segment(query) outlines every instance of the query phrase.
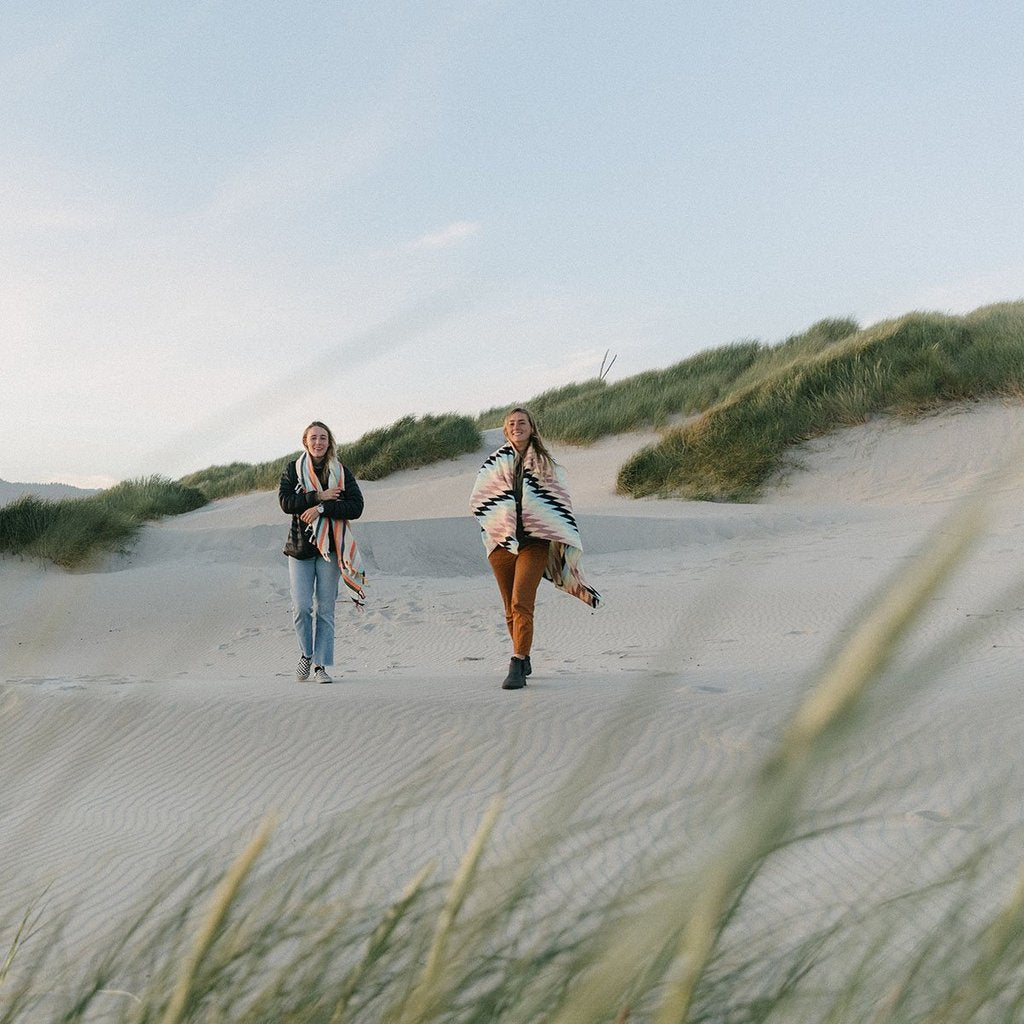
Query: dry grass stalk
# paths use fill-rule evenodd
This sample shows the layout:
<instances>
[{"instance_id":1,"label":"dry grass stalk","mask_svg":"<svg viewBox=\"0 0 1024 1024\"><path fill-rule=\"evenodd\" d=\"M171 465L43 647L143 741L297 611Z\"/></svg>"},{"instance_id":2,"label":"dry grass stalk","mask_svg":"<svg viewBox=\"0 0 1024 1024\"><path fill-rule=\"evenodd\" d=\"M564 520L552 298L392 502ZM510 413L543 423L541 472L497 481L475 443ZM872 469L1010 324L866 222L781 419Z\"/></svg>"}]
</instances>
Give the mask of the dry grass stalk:
<instances>
[{"instance_id":1,"label":"dry grass stalk","mask_svg":"<svg viewBox=\"0 0 1024 1024\"><path fill-rule=\"evenodd\" d=\"M656 1024L676 1024L687 1019L696 986L715 947L730 899L788 822L815 755L827 737L837 728L890 660L899 642L981 531L982 519L978 505L973 503L955 515L952 522L935 535L922 556L888 588L798 708L777 751L766 766L744 829L730 842L711 870L703 875L704 886L689 917L682 940L669 973L667 994L656 1018Z\"/></svg>"},{"instance_id":2,"label":"dry grass stalk","mask_svg":"<svg viewBox=\"0 0 1024 1024\"><path fill-rule=\"evenodd\" d=\"M0 988L4 984L19 950L27 935L34 910L31 906L23 916L16 930L7 953L2 964L0 964Z\"/></svg>"},{"instance_id":3,"label":"dry grass stalk","mask_svg":"<svg viewBox=\"0 0 1024 1024\"><path fill-rule=\"evenodd\" d=\"M184 965L172 998L160 1024L179 1024L185 1014L195 977L200 965L206 956L244 880L269 839L274 827L272 819L266 819L261 825L256 834L232 865L219 884L213 894L208 914L197 936L192 953Z\"/></svg>"},{"instance_id":4,"label":"dry grass stalk","mask_svg":"<svg viewBox=\"0 0 1024 1024\"><path fill-rule=\"evenodd\" d=\"M964 508L930 538L914 565L881 595L848 642L825 669L820 680L797 709L777 750L768 758L745 810L731 835L699 874L700 892L682 885L665 891L648 912L619 928L596 960L588 983L577 986L556 1018L557 1024L587 1024L602 1017L605 1006L621 1000L639 966L651 962L683 925L682 935L665 975L666 993L656 1015L656 1024L677 1024L688 1019L695 989L720 938L722 927L752 872L784 834L792 819L807 774L828 740L849 720L849 712L891 659L897 645L932 596L980 533L982 522L980 502Z\"/></svg>"},{"instance_id":5,"label":"dry grass stalk","mask_svg":"<svg viewBox=\"0 0 1024 1024\"><path fill-rule=\"evenodd\" d=\"M813 746L853 705L870 683L876 679L890 659L898 642L907 632L937 588L942 584L980 534L983 523L980 506L972 502L956 514L951 521L932 534L924 552L883 594L799 708L786 731L776 756L768 765L769 769L786 764L796 764L804 760Z\"/></svg>"},{"instance_id":6,"label":"dry grass stalk","mask_svg":"<svg viewBox=\"0 0 1024 1024\"><path fill-rule=\"evenodd\" d=\"M1004 962L1014 940L1019 940L1024 929L1024 871L1022 871L1012 895L999 914L986 930L983 938L981 951L972 968L965 976L959 986L938 1010L928 1020L928 1024L944 1024L948 1022L971 1021L993 992L989 984L997 967Z\"/></svg>"},{"instance_id":7,"label":"dry grass stalk","mask_svg":"<svg viewBox=\"0 0 1024 1024\"><path fill-rule=\"evenodd\" d=\"M331 1024L341 1024L352 996L367 973L385 952L392 934L420 892L427 879L434 869L435 865L430 863L423 867L408 884L399 899L391 905L370 938L365 956L347 977L335 1006L331 1019Z\"/></svg>"},{"instance_id":8,"label":"dry grass stalk","mask_svg":"<svg viewBox=\"0 0 1024 1024\"><path fill-rule=\"evenodd\" d=\"M424 969L406 1009L400 1018L403 1022L423 1019L434 1000L437 986L443 967L446 950L457 917L464 903L477 872L483 853L503 806L502 796L497 796L492 801L485 813L480 825L463 858L454 877L438 920Z\"/></svg>"}]
</instances>

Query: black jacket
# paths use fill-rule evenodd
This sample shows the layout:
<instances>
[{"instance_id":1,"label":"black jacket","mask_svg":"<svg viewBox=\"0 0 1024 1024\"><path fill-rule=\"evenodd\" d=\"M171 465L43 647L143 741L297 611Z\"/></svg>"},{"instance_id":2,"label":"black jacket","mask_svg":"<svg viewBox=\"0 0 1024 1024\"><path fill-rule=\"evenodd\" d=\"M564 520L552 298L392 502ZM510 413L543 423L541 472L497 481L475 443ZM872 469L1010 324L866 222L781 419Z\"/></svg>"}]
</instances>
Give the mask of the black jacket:
<instances>
[{"instance_id":1,"label":"black jacket","mask_svg":"<svg viewBox=\"0 0 1024 1024\"><path fill-rule=\"evenodd\" d=\"M289 460L281 476L279 487L279 503L282 511L292 516L291 528L284 549L284 554L301 559L306 559L319 556L319 552L310 539L309 529L298 516L307 509L315 506L319 503L315 492L307 492L299 490L297 473L294 460ZM324 502L324 514L329 517L351 520L359 518L364 510L363 497L357 481L348 468L344 467L343 491L338 499Z\"/></svg>"}]
</instances>

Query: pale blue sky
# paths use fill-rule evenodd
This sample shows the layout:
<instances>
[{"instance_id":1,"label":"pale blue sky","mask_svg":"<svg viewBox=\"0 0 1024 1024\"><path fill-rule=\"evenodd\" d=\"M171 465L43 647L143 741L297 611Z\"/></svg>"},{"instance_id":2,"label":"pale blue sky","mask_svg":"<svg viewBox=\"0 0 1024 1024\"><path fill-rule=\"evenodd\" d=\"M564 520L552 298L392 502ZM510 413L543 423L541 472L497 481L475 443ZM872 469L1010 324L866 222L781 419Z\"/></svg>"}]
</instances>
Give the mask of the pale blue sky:
<instances>
[{"instance_id":1,"label":"pale blue sky","mask_svg":"<svg viewBox=\"0 0 1024 1024\"><path fill-rule=\"evenodd\" d=\"M235 459L261 461L291 452L308 420L322 417L344 441L407 413L478 410L596 374L606 348L617 354L613 378L672 363L698 350L749 337L775 342L825 316L853 316L865 324L917 308L959 311L1024 295L1024 62L1024 10L1015 2L762 2L466 0L388 2L15 2L3 4L0 49L0 478L94 484L154 473L172 476Z\"/></svg>"}]
</instances>

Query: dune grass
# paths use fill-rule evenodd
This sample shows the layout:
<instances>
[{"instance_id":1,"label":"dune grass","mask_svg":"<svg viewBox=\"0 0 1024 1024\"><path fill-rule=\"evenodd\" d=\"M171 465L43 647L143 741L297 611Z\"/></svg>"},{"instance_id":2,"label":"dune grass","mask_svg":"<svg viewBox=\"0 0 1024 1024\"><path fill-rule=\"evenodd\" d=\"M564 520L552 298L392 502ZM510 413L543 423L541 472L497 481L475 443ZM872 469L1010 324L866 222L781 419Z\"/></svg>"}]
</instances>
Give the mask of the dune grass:
<instances>
[{"instance_id":1,"label":"dune grass","mask_svg":"<svg viewBox=\"0 0 1024 1024\"><path fill-rule=\"evenodd\" d=\"M858 330L857 323L848 319L823 320L773 347L758 341L743 341L703 351L664 369L643 372L611 384L596 378L543 392L523 403L536 415L545 436L572 444L586 444L608 435L641 429L665 427L673 417L691 415L706 410L747 383L825 350ZM501 406L480 413L476 421L482 429L500 426L509 406Z\"/></svg>"},{"instance_id":2,"label":"dune grass","mask_svg":"<svg viewBox=\"0 0 1024 1024\"><path fill-rule=\"evenodd\" d=\"M1020 396L1024 382L1024 302L991 305L961 316L917 312L862 329L850 318L825 319L775 345L747 341L708 350L662 370L652 370L612 383L596 378L547 391L522 402L536 414L541 432L550 439L584 445L608 434L654 428L665 431L661 441L637 453L619 470L618 491L635 497L658 496L705 500L750 501L767 480L789 462L793 449L807 440L885 413L911 418L954 402L1003 395ZM486 410L476 418L480 428L499 426L508 406ZM673 418L690 420L672 426Z\"/></svg>"},{"instance_id":3,"label":"dune grass","mask_svg":"<svg viewBox=\"0 0 1024 1024\"><path fill-rule=\"evenodd\" d=\"M446 414L402 417L391 425L368 432L354 442L339 446L338 457L359 479L376 480L398 471L427 465L476 450L480 445L479 430L468 416L451 413ZM181 484L199 489L209 500L260 490L276 490L285 464L300 454L299 450L260 464L236 463L210 467L182 477Z\"/></svg>"},{"instance_id":4,"label":"dune grass","mask_svg":"<svg viewBox=\"0 0 1024 1024\"><path fill-rule=\"evenodd\" d=\"M745 342L718 348L694 356L666 369L641 373L611 384L597 378L544 392L523 403L535 415L545 437L573 444L587 444L607 435L649 427L661 427L668 423L671 417L704 409L730 391L735 380L753 364L761 347L758 342ZM501 425L509 407L503 407L480 413L477 422L484 429Z\"/></svg>"},{"instance_id":5,"label":"dune grass","mask_svg":"<svg viewBox=\"0 0 1024 1024\"><path fill-rule=\"evenodd\" d=\"M91 962L59 965L50 933L14 934L13 968L0 978L0 1024L59 1022L290 1024L513 1024L802 1024L1007 1024L1024 1019L1024 884L1006 871L1020 872L1020 823L992 836L971 836L933 872L925 850L909 866L913 887L893 895L879 879L865 904L828 906L798 923L759 902L758 881L779 859L845 826L816 804L812 781L859 747L886 707L877 687L887 682L900 694L927 686L927 656L948 657L949 649L908 660L902 646L933 596L967 552L984 524L977 507L970 505L926 537L913 564L873 597L743 784L723 779L733 797L720 803L712 793L699 822L679 822L665 833L676 838L625 864L621 875L585 894L564 885L564 864L606 844L618 846L635 822L588 817L586 807L598 780L617 772L615 750L638 741L638 722L625 705L561 789L551 794L534 834L500 848L493 841L503 802L498 792L456 870L434 881L430 861L409 864L404 887L384 899L360 891L361 861L384 855L390 830L346 823L278 862L261 866L273 828L264 822L220 880L202 868L172 881L101 947ZM638 816L685 813L680 794L665 793L639 807ZM985 627L976 620L947 642L956 651Z\"/></svg>"},{"instance_id":6,"label":"dune grass","mask_svg":"<svg viewBox=\"0 0 1024 1024\"><path fill-rule=\"evenodd\" d=\"M1006 303L982 308L964 316L914 313L864 329L848 318L825 319L773 346L750 340L705 351L662 370L651 370L610 384L599 377L540 393L524 403L536 414L543 435L566 443L587 444L609 434L669 426L674 418L690 417L690 421L666 430L661 441L638 452L619 470L618 491L636 497L655 495L690 499L752 501L766 481L785 465L801 442L882 413L915 416L952 402L998 395L1020 395L1024 389L1024 303ZM176 484L189 496L179 508L161 507L169 492L147 511L138 483L88 498L52 503L29 497L0 510L0 550L26 553L69 566L82 564L91 552L114 548L130 539L142 520L190 508L196 492L207 500L276 487L285 462L298 456L296 452L262 463L213 466L181 478ZM500 425L509 405L471 417L453 413L404 418L340 447L339 456L359 478L372 480L477 450L482 430Z\"/></svg>"},{"instance_id":7,"label":"dune grass","mask_svg":"<svg viewBox=\"0 0 1024 1024\"><path fill-rule=\"evenodd\" d=\"M707 500L751 501L768 478L786 464L787 452L804 441L883 413L912 417L952 402L1001 395L1019 395L1024 385L1024 302L985 307L963 316L916 313L878 324L819 348L794 346L794 359L786 360L785 345L762 367L766 372L737 379L737 389L691 422L668 432L659 443L640 451L621 468L618 478L619 491L634 496L658 495Z\"/></svg>"},{"instance_id":8,"label":"dune grass","mask_svg":"<svg viewBox=\"0 0 1024 1024\"><path fill-rule=\"evenodd\" d=\"M28 496L0 508L0 551L48 560L66 568L80 567L101 552L124 548L134 537L143 522L192 510L211 500L258 490L276 490L285 462L300 454L296 452L261 464L236 463L210 467L172 482L159 476L124 482L90 497L54 501ZM339 447L339 457L360 479L375 480L400 470L416 468L478 449L481 441L478 429L470 417L454 414L403 417L389 426L369 432L355 442Z\"/></svg>"},{"instance_id":9,"label":"dune grass","mask_svg":"<svg viewBox=\"0 0 1024 1024\"><path fill-rule=\"evenodd\" d=\"M198 490L157 476L123 482L88 498L48 500L27 496L0 508L0 552L48 560L67 568L80 567L98 553L124 548L132 539L141 525L148 521L193 510L206 503L206 499Z\"/></svg>"},{"instance_id":10,"label":"dune grass","mask_svg":"<svg viewBox=\"0 0 1024 1024\"><path fill-rule=\"evenodd\" d=\"M407 416L386 427L369 432L354 442L341 446L340 457L359 477L369 480L377 480L397 471L416 468L455 457L479 449L481 442L479 431L471 419L463 415L450 413L441 415Z\"/></svg>"}]
</instances>

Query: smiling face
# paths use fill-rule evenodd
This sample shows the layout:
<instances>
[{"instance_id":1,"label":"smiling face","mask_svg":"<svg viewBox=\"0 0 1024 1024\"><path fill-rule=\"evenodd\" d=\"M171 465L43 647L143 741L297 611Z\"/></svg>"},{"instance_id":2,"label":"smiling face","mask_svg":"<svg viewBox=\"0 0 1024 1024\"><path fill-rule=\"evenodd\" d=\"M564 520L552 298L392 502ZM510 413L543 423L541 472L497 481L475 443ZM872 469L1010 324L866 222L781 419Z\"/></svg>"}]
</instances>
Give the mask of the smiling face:
<instances>
[{"instance_id":1,"label":"smiling face","mask_svg":"<svg viewBox=\"0 0 1024 1024\"><path fill-rule=\"evenodd\" d=\"M524 410L513 410L506 418L504 424L504 435L513 445L520 454L525 451L534 433L534 428L530 418Z\"/></svg>"},{"instance_id":2,"label":"smiling face","mask_svg":"<svg viewBox=\"0 0 1024 1024\"><path fill-rule=\"evenodd\" d=\"M329 450L331 443L330 432L320 424L311 424L307 429L303 438L303 443L307 451L315 461L320 462Z\"/></svg>"}]
</instances>

